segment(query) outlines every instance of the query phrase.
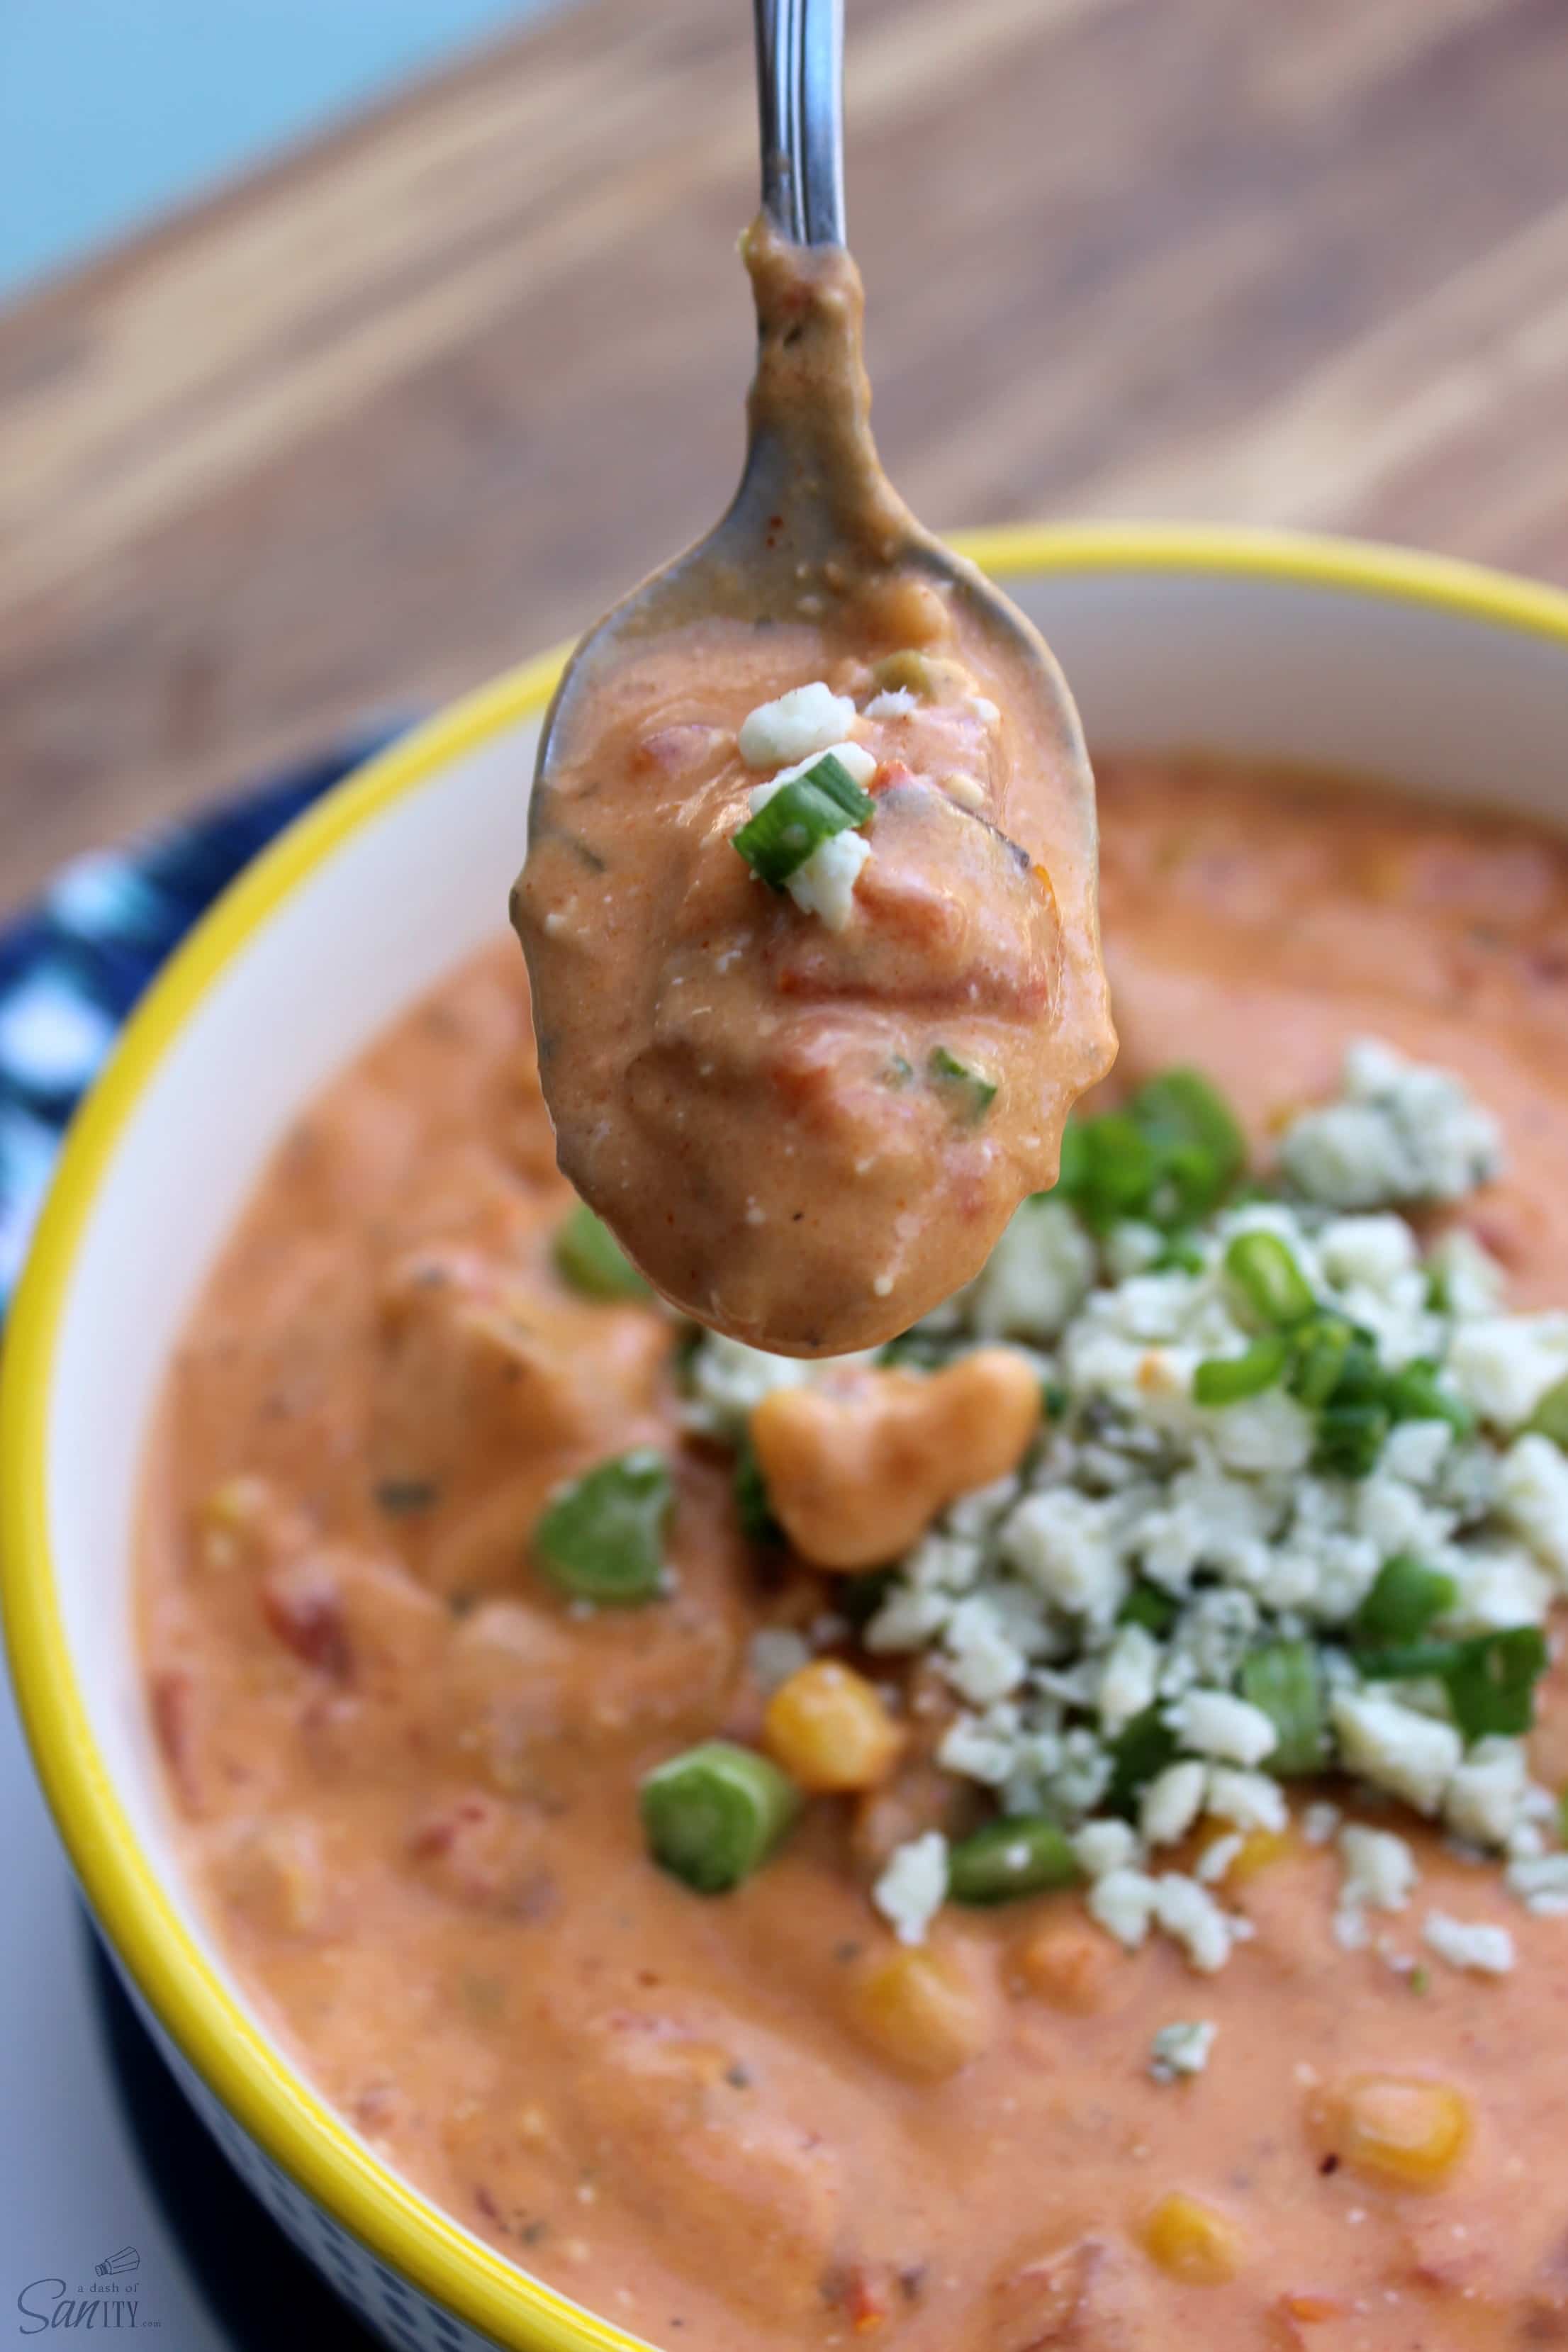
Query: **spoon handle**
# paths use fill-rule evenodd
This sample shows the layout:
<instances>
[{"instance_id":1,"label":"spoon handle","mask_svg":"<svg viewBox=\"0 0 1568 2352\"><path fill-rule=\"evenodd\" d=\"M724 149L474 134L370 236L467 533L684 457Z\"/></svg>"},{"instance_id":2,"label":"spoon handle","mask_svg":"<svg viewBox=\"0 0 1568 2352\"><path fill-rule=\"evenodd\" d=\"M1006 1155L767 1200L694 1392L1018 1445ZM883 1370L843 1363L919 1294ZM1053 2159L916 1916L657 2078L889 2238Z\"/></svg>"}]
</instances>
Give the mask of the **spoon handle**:
<instances>
[{"instance_id":1,"label":"spoon handle","mask_svg":"<svg viewBox=\"0 0 1568 2352\"><path fill-rule=\"evenodd\" d=\"M842 147L842 0L754 0L763 207L783 236L797 245L842 245L844 241Z\"/></svg>"}]
</instances>

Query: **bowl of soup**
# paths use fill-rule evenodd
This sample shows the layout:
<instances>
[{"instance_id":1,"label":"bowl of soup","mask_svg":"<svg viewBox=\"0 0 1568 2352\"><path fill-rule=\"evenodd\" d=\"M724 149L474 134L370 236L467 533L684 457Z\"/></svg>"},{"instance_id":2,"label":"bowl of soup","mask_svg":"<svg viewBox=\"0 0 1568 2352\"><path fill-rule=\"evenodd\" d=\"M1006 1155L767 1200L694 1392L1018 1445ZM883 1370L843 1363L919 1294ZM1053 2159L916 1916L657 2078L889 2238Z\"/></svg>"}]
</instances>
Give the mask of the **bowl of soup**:
<instances>
[{"instance_id":1,"label":"bowl of soup","mask_svg":"<svg viewBox=\"0 0 1568 2352\"><path fill-rule=\"evenodd\" d=\"M1082 1121L1058 1203L886 1358L824 1368L710 1341L657 1304L557 1174L507 904L553 659L506 677L388 751L295 826L228 891L148 996L72 1132L6 1335L0 1448L7 1633L26 1727L74 1869L142 2013L228 2159L363 2319L399 2347L892 2347L978 2352L1157 2342L1192 2325L1217 2347L1568 2342L1558 2020L1568 1875L1555 1810L1568 1742L1553 1714L1551 1611L1567 1571L1568 1423L1568 598L1463 565L1342 541L1117 526L988 532L967 545L1040 626L1074 686L1100 778L1102 917L1121 1061ZM987 1108L961 1066L937 1072L964 1119Z\"/></svg>"}]
</instances>

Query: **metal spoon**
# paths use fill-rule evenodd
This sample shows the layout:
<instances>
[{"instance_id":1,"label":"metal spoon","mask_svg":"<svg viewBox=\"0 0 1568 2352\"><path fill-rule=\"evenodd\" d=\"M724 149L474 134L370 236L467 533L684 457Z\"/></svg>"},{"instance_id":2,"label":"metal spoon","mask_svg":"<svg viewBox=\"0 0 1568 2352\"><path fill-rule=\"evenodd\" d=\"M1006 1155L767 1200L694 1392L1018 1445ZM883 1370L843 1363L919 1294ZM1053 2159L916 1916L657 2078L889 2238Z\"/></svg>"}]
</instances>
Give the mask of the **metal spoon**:
<instances>
[{"instance_id":1,"label":"metal spoon","mask_svg":"<svg viewBox=\"0 0 1568 2352\"><path fill-rule=\"evenodd\" d=\"M748 454L736 499L713 530L619 602L578 644L563 675L542 735L531 816L531 839L550 824L552 783L586 703L629 650L705 613L777 621L829 612L835 595L875 568L942 586L971 623L1023 664L1038 728L1048 733L1068 789L1062 801L1079 840L1058 845L1095 855L1094 790L1078 714L1062 674L1037 630L977 570L921 526L884 476L869 430L870 391L861 355L859 279L844 245L842 175L842 0L754 0L762 148L763 217L744 241L759 314L759 356L750 399Z\"/></svg>"},{"instance_id":2,"label":"metal spoon","mask_svg":"<svg viewBox=\"0 0 1568 2352\"><path fill-rule=\"evenodd\" d=\"M781 1352L824 1355L879 1344L973 1276L1022 1196L1051 1182L1067 1108L1107 1068L1114 1047L1098 943L1095 795L1077 715L1058 669L1033 626L975 571L921 528L884 478L870 433L859 277L842 240L839 0L755 0L763 149L763 213L742 241L760 325L746 463L734 502L712 532L614 607L573 654L546 719L531 810L529 858L511 904L531 971L542 1082L557 1128L560 1165L668 1299L713 1327ZM738 824L733 777L661 799L640 759L671 735L705 737L693 646L761 646L770 627L820 666L895 664L890 676L994 730L994 798L948 798L968 775L915 776L879 803L872 892L884 908L793 981L781 965L818 956L822 940L736 910L751 882L725 848ZM945 1040L921 1029L950 1013L995 1054L978 1110L960 1120L931 1091L956 1064ZM764 1202L744 1171L767 1159L791 1197ZM891 1037L903 1015L921 1076L907 1105L894 1093L917 1068Z\"/></svg>"}]
</instances>

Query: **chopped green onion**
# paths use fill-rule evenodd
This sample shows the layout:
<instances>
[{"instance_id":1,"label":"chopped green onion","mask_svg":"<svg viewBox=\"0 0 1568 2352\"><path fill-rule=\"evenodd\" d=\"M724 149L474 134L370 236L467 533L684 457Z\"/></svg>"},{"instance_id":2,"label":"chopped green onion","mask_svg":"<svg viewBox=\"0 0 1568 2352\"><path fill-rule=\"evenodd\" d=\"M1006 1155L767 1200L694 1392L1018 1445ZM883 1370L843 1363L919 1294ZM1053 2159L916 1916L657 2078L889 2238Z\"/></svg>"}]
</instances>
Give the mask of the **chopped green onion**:
<instances>
[{"instance_id":1,"label":"chopped green onion","mask_svg":"<svg viewBox=\"0 0 1568 2352\"><path fill-rule=\"evenodd\" d=\"M1089 1220L1100 1228L1124 1217L1138 1217L1147 1210L1161 1164L1156 1150L1128 1112L1116 1111L1079 1125L1075 1157L1079 1164L1073 1191Z\"/></svg>"},{"instance_id":2,"label":"chopped green onion","mask_svg":"<svg viewBox=\"0 0 1568 2352\"><path fill-rule=\"evenodd\" d=\"M1047 1378L1041 1383L1041 1401L1043 1415L1048 1420L1058 1421L1066 1415L1071 1405L1071 1392L1065 1383Z\"/></svg>"},{"instance_id":3,"label":"chopped green onion","mask_svg":"<svg viewBox=\"0 0 1568 2352\"><path fill-rule=\"evenodd\" d=\"M1177 1271L1192 1275L1203 1274L1205 1262L1202 1252L1191 1239L1175 1234L1152 1262L1148 1270L1152 1273Z\"/></svg>"},{"instance_id":4,"label":"chopped green onion","mask_svg":"<svg viewBox=\"0 0 1568 2352\"><path fill-rule=\"evenodd\" d=\"M895 1568L870 1570L845 1578L836 1585L835 1597L837 1611L858 1633L878 1613L898 1580L899 1570Z\"/></svg>"},{"instance_id":5,"label":"chopped green onion","mask_svg":"<svg viewBox=\"0 0 1568 2352\"><path fill-rule=\"evenodd\" d=\"M1383 1680L1440 1679L1446 1686L1455 1724L1468 1742L1489 1735L1521 1736L1532 1727L1534 1685L1548 1664L1547 1645L1539 1627L1522 1626L1483 1633L1464 1641L1419 1643L1357 1654L1356 1664L1363 1677Z\"/></svg>"},{"instance_id":6,"label":"chopped green onion","mask_svg":"<svg viewBox=\"0 0 1568 2352\"><path fill-rule=\"evenodd\" d=\"M374 1500L380 1510L391 1517L414 1515L433 1507L440 1500L440 1486L435 1482L426 1478L411 1477L407 1478L389 1478L378 1482L374 1488Z\"/></svg>"},{"instance_id":7,"label":"chopped green onion","mask_svg":"<svg viewBox=\"0 0 1568 2352\"><path fill-rule=\"evenodd\" d=\"M1194 1221L1214 1207L1239 1177L1246 1160L1246 1140L1227 1104L1204 1076L1191 1068L1174 1067L1148 1081L1134 1096L1130 1107L1133 1118L1166 1162L1166 1181L1179 1195L1185 1221Z\"/></svg>"},{"instance_id":8,"label":"chopped green onion","mask_svg":"<svg viewBox=\"0 0 1568 2352\"><path fill-rule=\"evenodd\" d=\"M1521 1626L1481 1634L1461 1643L1459 1658L1445 1676L1456 1724L1468 1742L1493 1734L1518 1738L1531 1728L1534 1719L1534 1687L1549 1664L1545 1639L1539 1627Z\"/></svg>"},{"instance_id":9,"label":"chopped green onion","mask_svg":"<svg viewBox=\"0 0 1568 2352\"><path fill-rule=\"evenodd\" d=\"M1112 1773L1105 1801L1110 1811L1130 1816L1142 1789L1173 1761L1179 1749L1175 1735L1163 1719L1157 1706L1152 1706L1132 1719L1111 1744Z\"/></svg>"},{"instance_id":10,"label":"chopped green onion","mask_svg":"<svg viewBox=\"0 0 1568 2352\"><path fill-rule=\"evenodd\" d=\"M1391 1423L1387 1408L1380 1403L1342 1403L1334 1402L1324 1408L1320 1416L1312 1468L1326 1474L1354 1479L1367 1476L1375 1465Z\"/></svg>"},{"instance_id":11,"label":"chopped green onion","mask_svg":"<svg viewBox=\"0 0 1568 2352\"><path fill-rule=\"evenodd\" d=\"M1243 1660L1238 1677L1240 1696L1268 1716L1278 1733L1277 1746L1265 1760L1267 1769L1279 1777L1292 1777L1321 1770L1325 1759L1325 1715L1322 1685L1316 1655L1311 1643L1303 1640L1279 1640L1258 1646Z\"/></svg>"},{"instance_id":12,"label":"chopped green onion","mask_svg":"<svg viewBox=\"0 0 1568 2352\"><path fill-rule=\"evenodd\" d=\"M963 1063L941 1044L931 1050L927 1064L927 1077L935 1085L949 1091L953 1107L965 1125L975 1125L984 1119L998 1090L997 1083Z\"/></svg>"},{"instance_id":13,"label":"chopped green onion","mask_svg":"<svg viewBox=\"0 0 1568 2352\"><path fill-rule=\"evenodd\" d=\"M1563 1449L1568 1450L1568 1376L1548 1390L1539 1402L1523 1427L1527 1432L1543 1434Z\"/></svg>"},{"instance_id":14,"label":"chopped green onion","mask_svg":"<svg viewBox=\"0 0 1568 2352\"><path fill-rule=\"evenodd\" d=\"M700 1894L728 1892L752 1874L769 1856L793 1823L802 1802L795 1784L766 1757L725 1740L713 1740L700 1745L656 1768L640 1784L639 1810L650 1853L658 1865Z\"/></svg>"},{"instance_id":15,"label":"chopped green onion","mask_svg":"<svg viewBox=\"0 0 1568 2352\"><path fill-rule=\"evenodd\" d=\"M558 1492L534 1529L531 1549L540 1567L566 1594L604 1605L632 1605L655 1598L666 1586L662 1538L673 1506L673 1487L667 1461L653 1448L638 1448L604 1462Z\"/></svg>"},{"instance_id":16,"label":"chopped green onion","mask_svg":"<svg viewBox=\"0 0 1568 2352\"><path fill-rule=\"evenodd\" d=\"M585 1203L578 1201L557 1229L552 1246L555 1265L565 1280L584 1296L602 1300L643 1298L651 1295L649 1285L629 1261L606 1225Z\"/></svg>"},{"instance_id":17,"label":"chopped green onion","mask_svg":"<svg viewBox=\"0 0 1568 2352\"><path fill-rule=\"evenodd\" d=\"M1394 1422L1441 1420L1447 1423L1460 1437L1469 1434L1474 1426L1474 1417L1466 1403L1443 1384L1436 1366L1426 1359L1415 1359L1384 1379L1382 1396Z\"/></svg>"},{"instance_id":18,"label":"chopped green onion","mask_svg":"<svg viewBox=\"0 0 1568 2352\"><path fill-rule=\"evenodd\" d=\"M1348 1355L1355 1342L1352 1327L1341 1317L1326 1315L1316 1318L1293 1335L1294 1360L1289 1383L1291 1393L1311 1411L1325 1405L1340 1385Z\"/></svg>"},{"instance_id":19,"label":"chopped green onion","mask_svg":"<svg viewBox=\"0 0 1568 2352\"><path fill-rule=\"evenodd\" d=\"M1257 1339L1238 1354L1204 1359L1194 1370L1192 1392L1195 1402L1205 1407L1222 1407L1257 1395L1279 1383L1289 1360L1289 1344L1281 1335L1270 1334Z\"/></svg>"},{"instance_id":20,"label":"chopped green onion","mask_svg":"<svg viewBox=\"0 0 1568 2352\"><path fill-rule=\"evenodd\" d=\"M1568 1844L1568 1787L1559 1794L1557 1811L1558 1832L1562 1842Z\"/></svg>"},{"instance_id":21,"label":"chopped green onion","mask_svg":"<svg viewBox=\"0 0 1568 2352\"><path fill-rule=\"evenodd\" d=\"M1225 1262L1226 1274L1259 1321L1271 1329L1300 1324L1314 1311L1315 1298L1300 1268L1283 1239L1269 1231L1253 1230L1237 1234L1228 1245Z\"/></svg>"},{"instance_id":22,"label":"chopped green onion","mask_svg":"<svg viewBox=\"0 0 1568 2352\"><path fill-rule=\"evenodd\" d=\"M1386 1559L1352 1622L1352 1640L1356 1646L1376 1649L1418 1642L1431 1623L1452 1607L1458 1596L1455 1580L1404 1553Z\"/></svg>"},{"instance_id":23,"label":"chopped green onion","mask_svg":"<svg viewBox=\"0 0 1568 2352\"><path fill-rule=\"evenodd\" d=\"M733 846L763 881L779 891L822 843L842 832L862 828L874 814L875 803L836 757L827 752L801 775L781 785L733 835Z\"/></svg>"},{"instance_id":24,"label":"chopped green onion","mask_svg":"<svg viewBox=\"0 0 1568 2352\"><path fill-rule=\"evenodd\" d=\"M1075 1884L1082 1874L1068 1837L1058 1822L1041 1815L995 1820L953 1846L949 1856L949 1895L953 1901L971 1906L991 1905Z\"/></svg>"},{"instance_id":25,"label":"chopped green onion","mask_svg":"<svg viewBox=\"0 0 1568 2352\"><path fill-rule=\"evenodd\" d=\"M1092 1119L1069 1121L1064 1136L1058 1190L1073 1201L1092 1228L1102 1231L1120 1218L1137 1217L1173 1232L1191 1225L1208 1213L1231 1190L1245 1163L1245 1140L1224 1099L1195 1071L1175 1068L1151 1080L1131 1097L1125 1108Z\"/></svg>"},{"instance_id":26,"label":"chopped green onion","mask_svg":"<svg viewBox=\"0 0 1568 2352\"><path fill-rule=\"evenodd\" d=\"M732 1473L732 1492L742 1533L750 1541L760 1544L778 1544L783 1534L772 1512L764 1480L752 1445L748 1438L742 1440L737 1450Z\"/></svg>"},{"instance_id":27,"label":"chopped green onion","mask_svg":"<svg viewBox=\"0 0 1568 2352\"><path fill-rule=\"evenodd\" d=\"M1171 1630L1180 1611L1180 1604L1173 1597L1151 1582L1138 1581L1117 1613L1117 1622L1136 1624L1163 1638Z\"/></svg>"}]
</instances>

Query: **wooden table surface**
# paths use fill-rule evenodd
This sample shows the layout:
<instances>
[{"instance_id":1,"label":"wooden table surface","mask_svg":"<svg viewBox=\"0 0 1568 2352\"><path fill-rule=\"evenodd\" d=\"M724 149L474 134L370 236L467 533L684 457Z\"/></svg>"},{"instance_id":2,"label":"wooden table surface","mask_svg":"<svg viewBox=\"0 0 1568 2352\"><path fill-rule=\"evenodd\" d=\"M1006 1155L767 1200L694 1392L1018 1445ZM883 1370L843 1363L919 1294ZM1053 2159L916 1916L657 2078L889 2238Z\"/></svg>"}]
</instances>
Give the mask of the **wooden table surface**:
<instances>
[{"instance_id":1,"label":"wooden table surface","mask_svg":"<svg viewBox=\"0 0 1568 2352\"><path fill-rule=\"evenodd\" d=\"M735 478L752 322L733 247L755 190L749 12L742 0L586 0L0 318L0 901L17 898L66 854L213 793L374 713L430 704L567 633L717 514ZM919 513L935 526L1062 514L1152 514L1302 523L1407 539L1568 581L1568 11L1560 0L848 0L849 225L870 292L869 347L884 457Z\"/></svg>"}]
</instances>

